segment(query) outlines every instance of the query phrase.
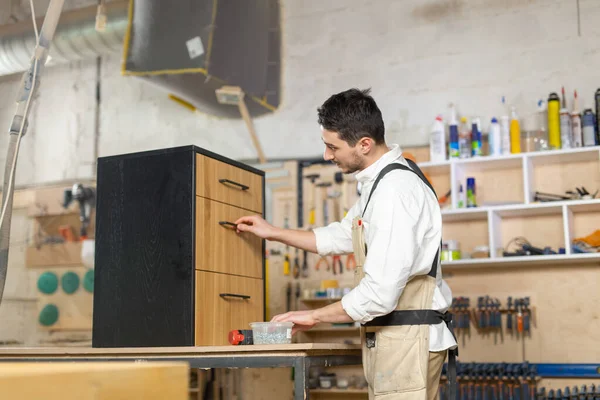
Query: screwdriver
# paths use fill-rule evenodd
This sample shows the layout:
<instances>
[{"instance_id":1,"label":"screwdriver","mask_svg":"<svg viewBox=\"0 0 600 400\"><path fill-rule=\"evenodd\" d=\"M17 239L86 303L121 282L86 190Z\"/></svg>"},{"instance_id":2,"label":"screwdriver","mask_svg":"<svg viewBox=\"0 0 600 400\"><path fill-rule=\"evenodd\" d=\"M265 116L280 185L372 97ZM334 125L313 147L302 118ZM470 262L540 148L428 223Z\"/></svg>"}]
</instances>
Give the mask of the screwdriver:
<instances>
[{"instance_id":1,"label":"screwdriver","mask_svg":"<svg viewBox=\"0 0 600 400\"><path fill-rule=\"evenodd\" d=\"M518 333L522 333L523 331L523 320L522 303L522 299L519 299L515 300L517 311L517 329Z\"/></svg>"},{"instance_id":2,"label":"screwdriver","mask_svg":"<svg viewBox=\"0 0 600 400\"><path fill-rule=\"evenodd\" d=\"M513 305L512 302L512 297L508 297L507 304L507 321L506 326L508 331L512 333L513 328L512 319L512 309Z\"/></svg>"}]
</instances>

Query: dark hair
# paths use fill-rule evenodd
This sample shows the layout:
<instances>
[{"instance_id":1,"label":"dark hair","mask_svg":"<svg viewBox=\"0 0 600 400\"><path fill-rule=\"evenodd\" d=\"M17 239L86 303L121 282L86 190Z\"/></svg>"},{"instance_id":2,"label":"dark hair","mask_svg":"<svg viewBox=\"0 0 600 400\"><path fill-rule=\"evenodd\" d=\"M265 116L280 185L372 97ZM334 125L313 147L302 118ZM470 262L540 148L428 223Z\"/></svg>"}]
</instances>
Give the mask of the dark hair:
<instances>
[{"instance_id":1,"label":"dark hair","mask_svg":"<svg viewBox=\"0 0 600 400\"><path fill-rule=\"evenodd\" d=\"M322 106L318 108L318 123L326 129L332 131L337 132L342 140L346 141L350 146L354 146L362 137L370 137L378 144L384 144L384 139L385 129L381 112L373 98L369 95L370 89L361 90L354 88L335 94L325 101Z\"/></svg>"}]
</instances>

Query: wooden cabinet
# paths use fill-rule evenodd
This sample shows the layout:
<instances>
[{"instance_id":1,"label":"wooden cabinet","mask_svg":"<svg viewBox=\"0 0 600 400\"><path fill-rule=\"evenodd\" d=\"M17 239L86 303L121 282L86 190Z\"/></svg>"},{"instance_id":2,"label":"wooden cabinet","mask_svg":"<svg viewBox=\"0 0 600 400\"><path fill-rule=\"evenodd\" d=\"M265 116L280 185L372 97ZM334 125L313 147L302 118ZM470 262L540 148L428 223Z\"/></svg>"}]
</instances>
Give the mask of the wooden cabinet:
<instances>
[{"instance_id":1,"label":"wooden cabinet","mask_svg":"<svg viewBox=\"0 0 600 400\"><path fill-rule=\"evenodd\" d=\"M236 233L233 221L244 215L264 215L264 172L194 146L98 158L95 276L92 347L197 346L227 344L227 333L233 329L249 329L249 322L263 321L265 317L264 284L265 242L253 235Z\"/></svg>"}]
</instances>

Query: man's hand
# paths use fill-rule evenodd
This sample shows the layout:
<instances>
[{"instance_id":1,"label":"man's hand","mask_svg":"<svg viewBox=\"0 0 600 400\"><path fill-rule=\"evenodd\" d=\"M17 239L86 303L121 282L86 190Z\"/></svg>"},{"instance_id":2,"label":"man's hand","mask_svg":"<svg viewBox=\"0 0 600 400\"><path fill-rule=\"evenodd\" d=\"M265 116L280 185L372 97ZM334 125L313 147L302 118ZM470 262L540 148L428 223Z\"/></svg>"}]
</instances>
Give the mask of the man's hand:
<instances>
[{"instance_id":1,"label":"man's hand","mask_svg":"<svg viewBox=\"0 0 600 400\"><path fill-rule=\"evenodd\" d=\"M272 322L293 322L292 335L293 335L299 331L305 331L311 329L319 322L315 319L313 310L304 310L302 311L296 311L288 312L284 314L277 315L271 319Z\"/></svg>"},{"instance_id":2,"label":"man's hand","mask_svg":"<svg viewBox=\"0 0 600 400\"><path fill-rule=\"evenodd\" d=\"M237 226L236 230L237 233L244 232L249 232L261 238L268 240L272 240L275 236L278 229L267 222L263 218L259 216L254 215L252 216L245 216L240 218L234 222Z\"/></svg>"}]
</instances>

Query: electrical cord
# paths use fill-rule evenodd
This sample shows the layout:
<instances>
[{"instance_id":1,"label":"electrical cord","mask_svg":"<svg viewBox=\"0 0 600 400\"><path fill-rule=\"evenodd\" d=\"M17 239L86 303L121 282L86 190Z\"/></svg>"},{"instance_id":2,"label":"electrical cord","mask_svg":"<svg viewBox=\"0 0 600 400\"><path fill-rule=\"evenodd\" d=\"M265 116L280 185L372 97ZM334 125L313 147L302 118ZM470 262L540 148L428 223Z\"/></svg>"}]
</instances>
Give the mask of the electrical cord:
<instances>
[{"instance_id":1,"label":"electrical cord","mask_svg":"<svg viewBox=\"0 0 600 400\"><path fill-rule=\"evenodd\" d=\"M8 185L5 189L5 193L10 193L14 184L16 167L21 138L22 138L27 114L33 94L35 89L37 74L38 61L36 58L34 65L32 79L32 84L26 103L24 117L21 122L14 154L12 164ZM39 36L35 14L33 0L29 0L32 13L32 20L36 37L36 48L39 44ZM0 226L2 226L8 206L8 201L6 201L3 207L0 217Z\"/></svg>"}]
</instances>

